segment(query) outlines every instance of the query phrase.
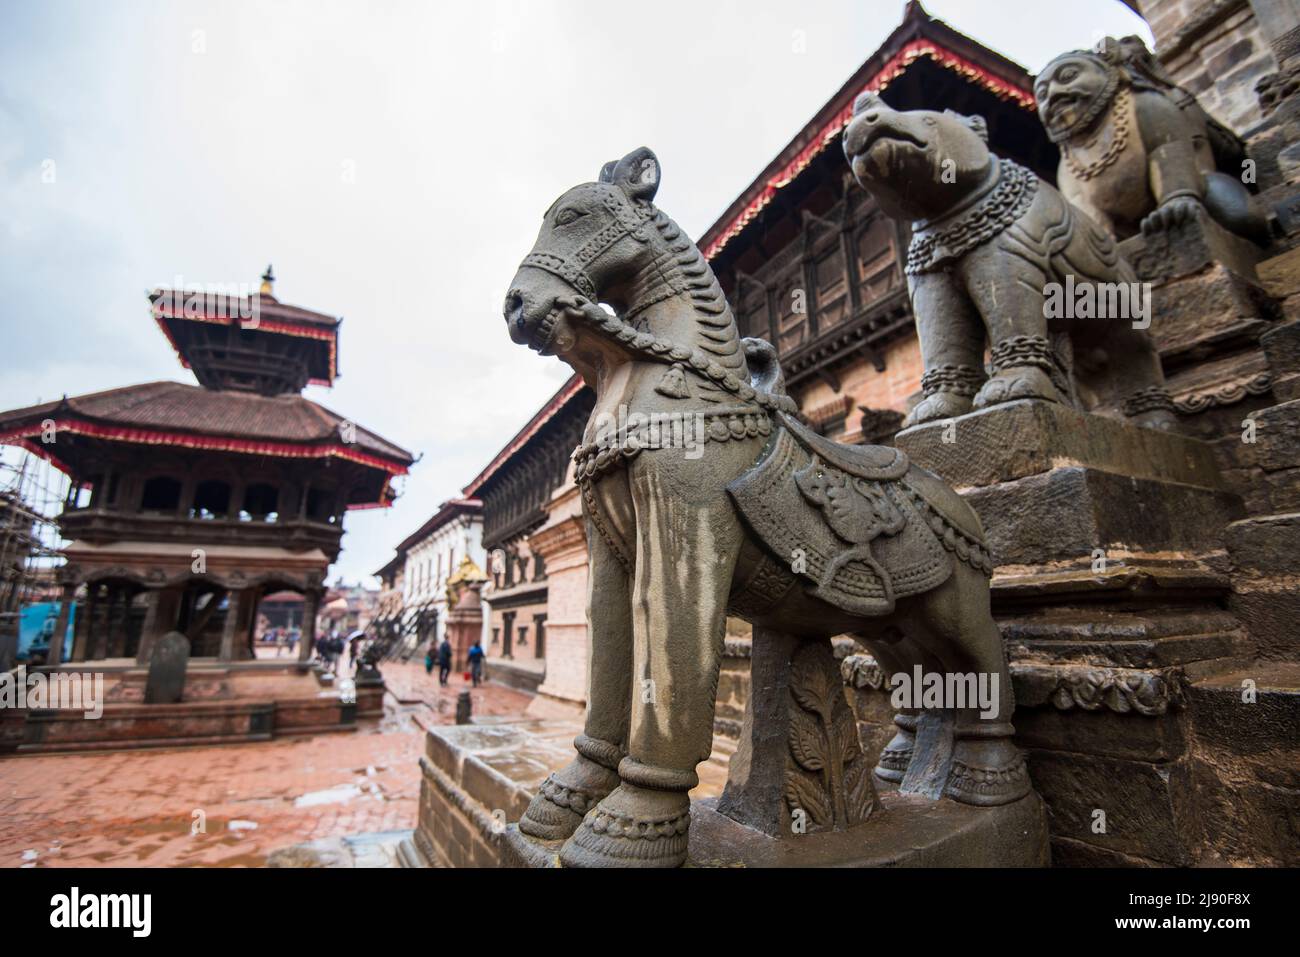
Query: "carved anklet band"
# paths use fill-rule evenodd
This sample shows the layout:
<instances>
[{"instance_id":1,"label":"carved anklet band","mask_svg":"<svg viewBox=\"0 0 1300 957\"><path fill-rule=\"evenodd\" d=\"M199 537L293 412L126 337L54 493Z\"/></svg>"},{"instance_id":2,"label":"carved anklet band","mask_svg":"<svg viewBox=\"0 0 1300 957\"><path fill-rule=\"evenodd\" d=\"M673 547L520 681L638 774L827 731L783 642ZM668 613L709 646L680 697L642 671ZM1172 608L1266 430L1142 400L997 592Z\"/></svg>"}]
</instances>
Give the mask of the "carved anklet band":
<instances>
[{"instance_id":1,"label":"carved anklet band","mask_svg":"<svg viewBox=\"0 0 1300 957\"><path fill-rule=\"evenodd\" d=\"M618 764L618 772L623 781L638 787L654 790L685 792L697 786L699 782L698 775L693 771L683 771L646 765L636 761L630 757L626 757Z\"/></svg>"},{"instance_id":2,"label":"carved anklet band","mask_svg":"<svg viewBox=\"0 0 1300 957\"><path fill-rule=\"evenodd\" d=\"M588 736L584 734L580 734L575 738L574 743L575 750L583 757L612 771L617 771L625 753L618 747L605 741Z\"/></svg>"},{"instance_id":3,"label":"carved anklet band","mask_svg":"<svg viewBox=\"0 0 1300 957\"><path fill-rule=\"evenodd\" d=\"M990 350L990 364L995 373L1014 367L1036 367L1046 372L1057 390L1064 396L1070 394L1069 382L1048 339L1042 336L1023 335L1011 337L993 345Z\"/></svg>"},{"instance_id":4,"label":"carved anklet band","mask_svg":"<svg viewBox=\"0 0 1300 957\"><path fill-rule=\"evenodd\" d=\"M1175 404L1168 390L1161 386L1151 386L1128 395L1123 402L1123 412L1126 417L1131 417L1147 412L1160 410L1175 411Z\"/></svg>"},{"instance_id":5,"label":"carved anklet band","mask_svg":"<svg viewBox=\"0 0 1300 957\"><path fill-rule=\"evenodd\" d=\"M967 397L973 397L987 378L982 370L974 367L951 364L943 364L926 371L921 379L922 393L927 397L937 392L948 392Z\"/></svg>"},{"instance_id":6,"label":"carved anklet band","mask_svg":"<svg viewBox=\"0 0 1300 957\"><path fill-rule=\"evenodd\" d=\"M1011 367L1032 366L1048 371L1054 370L1056 366L1054 354L1048 339L1041 336L1014 336L994 344L990 351L991 367L996 371Z\"/></svg>"}]
</instances>

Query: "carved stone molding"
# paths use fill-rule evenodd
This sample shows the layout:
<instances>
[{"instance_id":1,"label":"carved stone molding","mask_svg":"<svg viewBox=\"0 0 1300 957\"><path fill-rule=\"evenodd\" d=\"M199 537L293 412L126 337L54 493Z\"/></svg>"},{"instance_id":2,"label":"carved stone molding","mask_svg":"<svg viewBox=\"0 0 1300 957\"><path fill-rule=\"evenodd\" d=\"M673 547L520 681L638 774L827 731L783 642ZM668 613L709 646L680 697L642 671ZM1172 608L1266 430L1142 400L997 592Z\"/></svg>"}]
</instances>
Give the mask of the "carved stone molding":
<instances>
[{"instance_id":1,"label":"carved stone molding","mask_svg":"<svg viewBox=\"0 0 1300 957\"><path fill-rule=\"evenodd\" d=\"M1272 388L1272 377L1268 372L1260 373L1245 381L1237 382L1216 390L1209 389L1190 393L1175 400L1174 405L1176 411L1182 414L1197 414L1211 408L1229 406L1241 401L1250 396L1258 396L1266 393Z\"/></svg>"},{"instance_id":2,"label":"carved stone molding","mask_svg":"<svg viewBox=\"0 0 1300 957\"><path fill-rule=\"evenodd\" d=\"M1185 705L1183 673L1178 668L1156 671L1065 665L1013 664L1011 668L1018 705L1022 707L1053 707L1059 710L1107 711L1118 714L1135 714L1149 717L1162 715Z\"/></svg>"},{"instance_id":3,"label":"carved stone molding","mask_svg":"<svg viewBox=\"0 0 1300 957\"><path fill-rule=\"evenodd\" d=\"M1062 711L1108 711L1113 713L1158 716L1183 707L1185 703L1182 672L1176 669L1150 671L1077 665L1020 664L1012 663L1011 670L1018 706L1029 708L1050 706ZM888 677L870 654L855 654L842 659L840 669L844 685L850 688L889 693Z\"/></svg>"}]
</instances>

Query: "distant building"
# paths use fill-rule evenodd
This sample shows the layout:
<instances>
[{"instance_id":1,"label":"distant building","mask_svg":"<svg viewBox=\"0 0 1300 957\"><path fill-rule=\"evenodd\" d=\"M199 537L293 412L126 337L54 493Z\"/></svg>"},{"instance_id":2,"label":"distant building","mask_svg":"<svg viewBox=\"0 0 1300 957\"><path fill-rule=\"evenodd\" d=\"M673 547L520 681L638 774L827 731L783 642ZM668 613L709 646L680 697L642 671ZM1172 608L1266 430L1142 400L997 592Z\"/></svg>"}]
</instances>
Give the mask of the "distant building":
<instances>
[{"instance_id":1,"label":"distant building","mask_svg":"<svg viewBox=\"0 0 1300 957\"><path fill-rule=\"evenodd\" d=\"M483 501L483 544L489 555L489 580L480 597L487 610L484 616L484 646L489 659L489 675L532 691L542 683L547 673L549 568L545 552L537 548L532 538L548 520L547 508L554 493L565 484L574 448L579 444L585 423L594 406L594 393L573 375L463 491Z\"/></svg>"},{"instance_id":2,"label":"distant building","mask_svg":"<svg viewBox=\"0 0 1300 957\"><path fill-rule=\"evenodd\" d=\"M428 640L440 643L446 634L449 581L467 559L481 576L487 560L482 541L483 521L481 500L471 497L445 501L428 521L397 546L397 552L402 558L401 584L402 602L407 609L422 608L429 632L420 635L421 642Z\"/></svg>"}]
</instances>

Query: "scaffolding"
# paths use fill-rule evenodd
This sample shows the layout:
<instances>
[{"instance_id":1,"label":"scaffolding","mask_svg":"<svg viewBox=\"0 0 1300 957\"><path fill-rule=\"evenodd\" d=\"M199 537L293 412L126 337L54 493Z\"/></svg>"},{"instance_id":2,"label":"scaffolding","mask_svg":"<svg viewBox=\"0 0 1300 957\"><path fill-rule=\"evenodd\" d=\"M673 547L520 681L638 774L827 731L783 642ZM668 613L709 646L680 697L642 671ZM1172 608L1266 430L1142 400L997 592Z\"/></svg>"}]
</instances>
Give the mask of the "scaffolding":
<instances>
[{"instance_id":1,"label":"scaffolding","mask_svg":"<svg viewBox=\"0 0 1300 957\"><path fill-rule=\"evenodd\" d=\"M69 489L69 479L46 460L19 447L0 447L0 673L15 666L18 652L21 615L23 608L33 602L58 600L60 593L56 570L63 564L62 541L57 520Z\"/></svg>"}]
</instances>

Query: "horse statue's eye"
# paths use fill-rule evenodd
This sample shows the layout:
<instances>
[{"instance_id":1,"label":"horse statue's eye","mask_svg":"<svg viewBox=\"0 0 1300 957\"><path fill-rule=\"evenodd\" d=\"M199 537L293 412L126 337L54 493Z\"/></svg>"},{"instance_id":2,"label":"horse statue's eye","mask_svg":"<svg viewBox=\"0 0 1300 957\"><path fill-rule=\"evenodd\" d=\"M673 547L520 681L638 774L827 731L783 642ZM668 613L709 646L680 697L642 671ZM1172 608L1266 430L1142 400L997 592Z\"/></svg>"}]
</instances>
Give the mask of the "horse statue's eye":
<instances>
[{"instance_id":1,"label":"horse statue's eye","mask_svg":"<svg viewBox=\"0 0 1300 957\"><path fill-rule=\"evenodd\" d=\"M572 207L569 207L562 210L556 215L555 220L556 225L562 226L572 223L585 213Z\"/></svg>"}]
</instances>

